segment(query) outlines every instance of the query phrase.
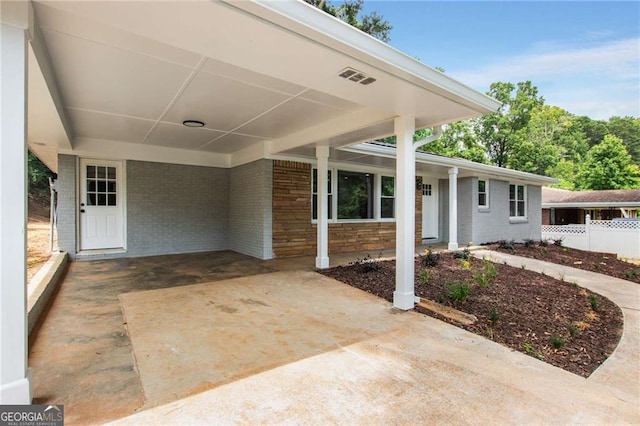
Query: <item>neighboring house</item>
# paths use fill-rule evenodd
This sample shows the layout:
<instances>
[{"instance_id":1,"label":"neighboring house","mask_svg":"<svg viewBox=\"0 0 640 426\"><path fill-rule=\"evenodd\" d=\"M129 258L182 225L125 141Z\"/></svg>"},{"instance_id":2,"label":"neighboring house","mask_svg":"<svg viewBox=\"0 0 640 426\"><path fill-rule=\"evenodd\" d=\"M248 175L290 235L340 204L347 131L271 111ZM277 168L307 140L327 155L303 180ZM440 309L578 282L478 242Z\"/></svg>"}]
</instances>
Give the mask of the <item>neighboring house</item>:
<instances>
[{"instance_id":1,"label":"neighboring house","mask_svg":"<svg viewBox=\"0 0 640 426\"><path fill-rule=\"evenodd\" d=\"M640 218L640 189L616 190L572 191L554 188L542 187L542 225L585 224L586 215L588 214L592 220L609 220L617 218Z\"/></svg>"},{"instance_id":2,"label":"neighboring house","mask_svg":"<svg viewBox=\"0 0 640 426\"><path fill-rule=\"evenodd\" d=\"M415 244L423 239L448 242L449 248L501 238L535 238L540 236L540 187L555 180L461 160L414 153L413 131L491 113L499 108L499 103L305 3L258 1L152 2L0 2L2 30L1 68L0 227L2 336L0 402L21 404L30 401L26 359L25 245L26 145L57 174L59 246L73 257L135 256L230 249L263 259L315 253L318 268L327 268L331 252L397 246L395 307L411 310L416 302L413 289ZM397 147L362 143L395 134Z\"/></svg>"}]
</instances>

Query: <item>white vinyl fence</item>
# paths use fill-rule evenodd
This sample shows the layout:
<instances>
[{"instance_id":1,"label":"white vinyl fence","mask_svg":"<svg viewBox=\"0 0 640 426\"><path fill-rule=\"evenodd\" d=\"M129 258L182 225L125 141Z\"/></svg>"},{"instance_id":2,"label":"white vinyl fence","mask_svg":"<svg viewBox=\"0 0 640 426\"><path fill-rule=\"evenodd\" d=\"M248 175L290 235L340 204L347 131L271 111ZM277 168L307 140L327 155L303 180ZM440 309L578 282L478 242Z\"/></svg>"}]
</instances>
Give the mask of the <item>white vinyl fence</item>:
<instances>
[{"instance_id":1,"label":"white vinyl fence","mask_svg":"<svg viewBox=\"0 0 640 426\"><path fill-rule=\"evenodd\" d=\"M556 240L561 239L564 246L585 250L597 252L616 253L618 257L636 259L640 258L640 221L618 221L592 220L587 214L585 225L542 225L542 239Z\"/></svg>"}]
</instances>

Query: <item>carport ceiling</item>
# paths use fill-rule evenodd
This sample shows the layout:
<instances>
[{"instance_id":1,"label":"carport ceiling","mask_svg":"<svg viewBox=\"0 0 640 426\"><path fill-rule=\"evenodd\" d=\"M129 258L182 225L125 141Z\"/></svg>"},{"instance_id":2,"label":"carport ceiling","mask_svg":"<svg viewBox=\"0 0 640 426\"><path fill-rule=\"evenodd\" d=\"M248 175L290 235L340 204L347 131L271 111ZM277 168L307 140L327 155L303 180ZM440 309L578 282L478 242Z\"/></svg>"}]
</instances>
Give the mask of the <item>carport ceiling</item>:
<instances>
[{"instance_id":1,"label":"carport ceiling","mask_svg":"<svg viewBox=\"0 0 640 426\"><path fill-rule=\"evenodd\" d=\"M404 113L416 116L420 128L478 114L478 107L467 99L454 96L438 87L422 87L408 78L394 75L331 39L324 40L318 30L316 40L308 27L296 29L294 23L251 2L230 3L207 1L184 2L34 2L36 22L48 58L38 57L38 63L49 62L52 67L46 82L56 87L58 113L67 124L71 151L86 141L105 143L116 142L231 155L246 148L270 143L271 150L277 153L279 141L287 141L286 149L320 141L338 146L358 141L382 131L389 133L394 117ZM366 86L341 78L337 75L346 67L352 67L375 78L376 82ZM29 132L43 139L46 134L45 124L33 119ZM198 120L206 124L201 128L188 128L181 123L186 120ZM57 141L29 141L40 144L61 146ZM354 123L337 129L335 123L340 121ZM320 19L332 19L323 15L318 11ZM296 9L307 5L293 4Z\"/></svg>"}]
</instances>

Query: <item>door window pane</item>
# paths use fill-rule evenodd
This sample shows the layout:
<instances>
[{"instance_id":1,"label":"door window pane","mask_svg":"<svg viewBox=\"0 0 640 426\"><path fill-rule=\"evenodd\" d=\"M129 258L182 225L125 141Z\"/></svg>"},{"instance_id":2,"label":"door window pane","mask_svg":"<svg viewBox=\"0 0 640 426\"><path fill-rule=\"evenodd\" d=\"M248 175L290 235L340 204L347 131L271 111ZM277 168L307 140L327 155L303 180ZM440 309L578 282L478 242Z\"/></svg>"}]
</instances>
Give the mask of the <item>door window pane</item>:
<instances>
[{"instance_id":1,"label":"door window pane","mask_svg":"<svg viewBox=\"0 0 640 426\"><path fill-rule=\"evenodd\" d=\"M86 168L86 202L88 206L117 206L117 171L116 167L98 166L88 165Z\"/></svg>"}]
</instances>

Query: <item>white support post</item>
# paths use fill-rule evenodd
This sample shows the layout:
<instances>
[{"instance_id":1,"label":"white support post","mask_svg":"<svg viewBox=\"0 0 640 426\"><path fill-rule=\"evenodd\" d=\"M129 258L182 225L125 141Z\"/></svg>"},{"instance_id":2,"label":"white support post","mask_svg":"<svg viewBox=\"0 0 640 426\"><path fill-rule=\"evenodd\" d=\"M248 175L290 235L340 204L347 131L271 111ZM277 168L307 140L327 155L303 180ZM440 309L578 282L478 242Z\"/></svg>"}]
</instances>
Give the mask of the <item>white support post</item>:
<instances>
[{"instance_id":1,"label":"white support post","mask_svg":"<svg viewBox=\"0 0 640 426\"><path fill-rule=\"evenodd\" d=\"M394 127L397 140L396 179L396 273L396 289L393 295L394 307L404 310L413 309L415 304L414 283L415 229L415 153L413 145L413 136L415 129L415 121L413 117L403 117L395 118Z\"/></svg>"},{"instance_id":2,"label":"white support post","mask_svg":"<svg viewBox=\"0 0 640 426\"><path fill-rule=\"evenodd\" d=\"M325 269L329 267L328 247L328 213L329 209L328 202L328 167L329 147L325 146L316 146L317 170L317 247L316 268L321 269Z\"/></svg>"},{"instance_id":3,"label":"white support post","mask_svg":"<svg viewBox=\"0 0 640 426\"><path fill-rule=\"evenodd\" d=\"M458 167L453 167L448 170L449 178L449 237L448 250L458 250L457 224L457 183Z\"/></svg>"},{"instance_id":4,"label":"white support post","mask_svg":"<svg viewBox=\"0 0 640 426\"><path fill-rule=\"evenodd\" d=\"M27 34L29 9L27 2L9 2L0 6L3 17L0 30L0 227L0 404L31 404L30 381L28 375L27 349L28 343L26 301L26 191L27 83Z\"/></svg>"}]
</instances>

